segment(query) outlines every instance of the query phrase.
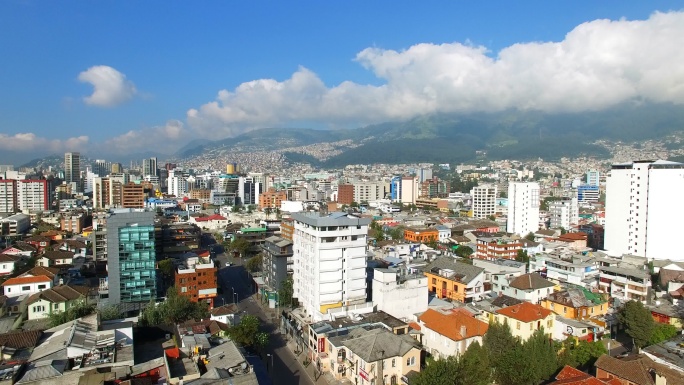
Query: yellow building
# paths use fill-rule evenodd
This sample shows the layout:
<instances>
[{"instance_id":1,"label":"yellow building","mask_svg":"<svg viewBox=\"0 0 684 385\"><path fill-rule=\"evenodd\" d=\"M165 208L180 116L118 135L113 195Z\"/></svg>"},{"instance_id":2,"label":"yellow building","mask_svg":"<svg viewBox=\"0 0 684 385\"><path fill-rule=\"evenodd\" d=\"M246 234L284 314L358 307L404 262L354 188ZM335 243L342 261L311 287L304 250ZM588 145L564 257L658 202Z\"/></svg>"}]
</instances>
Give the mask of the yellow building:
<instances>
[{"instance_id":1,"label":"yellow building","mask_svg":"<svg viewBox=\"0 0 684 385\"><path fill-rule=\"evenodd\" d=\"M609 306L606 300L599 295L591 292L584 288L577 286L572 286L564 290L552 293L545 299L540 302L541 306L556 313L566 318L581 320L598 317L606 314Z\"/></svg>"},{"instance_id":2,"label":"yellow building","mask_svg":"<svg viewBox=\"0 0 684 385\"><path fill-rule=\"evenodd\" d=\"M513 336L519 337L523 342L533 335L536 330L543 329L545 334L551 337L555 318L555 313L538 305L527 302L522 303L497 310L493 316L493 321L501 324L506 323L509 325Z\"/></svg>"}]
</instances>

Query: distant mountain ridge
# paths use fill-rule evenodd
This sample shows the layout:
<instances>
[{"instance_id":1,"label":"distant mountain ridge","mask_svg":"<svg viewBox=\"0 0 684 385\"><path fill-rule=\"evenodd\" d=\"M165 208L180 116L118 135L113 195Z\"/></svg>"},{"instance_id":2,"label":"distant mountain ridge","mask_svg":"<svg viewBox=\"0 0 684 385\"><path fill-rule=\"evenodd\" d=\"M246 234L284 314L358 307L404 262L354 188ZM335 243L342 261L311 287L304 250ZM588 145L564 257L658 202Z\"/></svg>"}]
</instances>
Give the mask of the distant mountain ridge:
<instances>
[{"instance_id":1,"label":"distant mountain ridge","mask_svg":"<svg viewBox=\"0 0 684 385\"><path fill-rule=\"evenodd\" d=\"M651 139L661 139L672 133L684 131L684 108L670 104L630 103L600 111L555 113L545 113L537 111L519 111L515 110L491 113L451 114L436 114L420 116L403 122L388 122L349 130L324 130L289 128L268 128L251 131L238 136L204 144L193 148L186 148L176 156L184 158L217 148L228 148L238 151L245 148L261 148L266 151L348 140L362 145L353 147L339 147L343 152L324 161L318 161L310 155L293 153L285 154L293 161L308 161L322 167L339 167L347 164L370 163L447 162L464 162L479 159L516 159L520 160L542 158L548 160L584 155L598 157L608 157L608 152L604 147L590 144L599 139L614 141L635 142Z\"/></svg>"}]
</instances>

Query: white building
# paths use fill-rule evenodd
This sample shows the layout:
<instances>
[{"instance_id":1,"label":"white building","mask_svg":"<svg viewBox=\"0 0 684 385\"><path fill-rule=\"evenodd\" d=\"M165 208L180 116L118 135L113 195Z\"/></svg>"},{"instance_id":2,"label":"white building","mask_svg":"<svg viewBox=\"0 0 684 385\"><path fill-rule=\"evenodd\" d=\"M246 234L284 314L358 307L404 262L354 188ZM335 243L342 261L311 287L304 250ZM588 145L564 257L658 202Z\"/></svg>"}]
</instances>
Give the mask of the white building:
<instances>
[{"instance_id":1,"label":"white building","mask_svg":"<svg viewBox=\"0 0 684 385\"><path fill-rule=\"evenodd\" d=\"M51 288L53 283L52 279L44 275L38 276L17 277L8 279L2 284L4 291L4 295L8 297L14 297L26 294L33 294Z\"/></svg>"},{"instance_id":2,"label":"white building","mask_svg":"<svg viewBox=\"0 0 684 385\"><path fill-rule=\"evenodd\" d=\"M181 174L183 173L177 173L172 170L169 172L169 176L167 182L167 190L168 194L178 197L184 196L188 190L188 185L186 177Z\"/></svg>"},{"instance_id":3,"label":"white building","mask_svg":"<svg viewBox=\"0 0 684 385\"><path fill-rule=\"evenodd\" d=\"M434 358L438 359L453 356L461 356L473 342L477 342L481 344L484 335L488 329L489 324L473 317L474 316L464 309L439 311L434 309L429 309L418 317L418 322L421 327L421 331L424 336L422 341L426 351L430 353Z\"/></svg>"},{"instance_id":4,"label":"white building","mask_svg":"<svg viewBox=\"0 0 684 385\"><path fill-rule=\"evenodd\" d=\"M528 273L513 278L501 279L501 282L495 281L492 282L492 291L498 294L501 294L521 300L536 304L553 292L555 284L545 279L536 273Z\"/></svg>"},{"instance_id":5,"label":"white building","mask_svg":"<svg viewBox=\"0 0 684 385\"><path fill-rule=\"evenodd\" d=\"M420 185L416 177L402 177L401 182L401 192L400 201L405 204L411 204L415 203L420 193L419 189Z\"/></svg>"},{"instance_id":6,"label":"white building","mask_svg":"<svg viewBox=\"0 0 684 385\"><path fill-rule=\"evenodd\" d=\"M0 213L14 213L18 211L17 196L17 184L15 180L0 179Z\"/></svg>"},{"instance_id":7,"label":"white building","mask_svg":"<svg viewBox=\"0 0 684 385\"><path fill-rule=\"evenodd\" d=\"M684 261L684 252L680 249L672 247L672 230L678 228L684 213L684 205L676 204L684 192L684 164L660 160L656 161L641 161L613 165L606 184L606 206L605 249L613 255L630 254L661 260Z\"/></svg>"},{"instance_id":8,"label":"white building","mask_svg":"<svg viewBox=\"0 0 684 385\"><path fill-rule=\"evenodd\" d=\"M374 182L357 182L353 184L353 201L358 203L376 201L384 198L389 191L389 182L376 181Z\"/></svg>"},{"instance_id":9,"label":"white building","mask_svg":"<svg viewBox=\"0 0 684 385\"><path fill-rule=\"evenodd\" d=\"M425 311L428 307L428 299L427 278L422 274L408 274L408 272L394 269L386 269L376 268L373 273L372 290L372 296L373 304L380 310L400 319L409 319L415 314Z\"/></svg>"},{"instance_id":10,"label":"white building","mask_svg":"<svg viewBox=\"0 0 684 385\"><path fill-rule=\"evenodd\" d=\"M472 198L472 205L473 217L484 219L496 214L497 188L495 185L486 184L484 185L476 186L471 190L470 194ZM509 206L510 204L510 198L509 200Z\"/></svg>"},{"instance_id":11,"label":"white building","mask_svg":"<svg viewBox=\"0 0 684 385\"><path fill-rule=\"evenodd\" d=\"M46 180L19 180L17 183L17 202L20 210L25 212L32 211L43 211L48 209L49 199L48 195L49 193Z\"/></svg>"},{"instance_id":12,"label":"white building","mask_svg":"<svg viewBox=\"0 0 684 385\"><path fill-rule=\"evenodd\" d=\"M579 205L576 197L571 198L565 198L561 200L549 202L549 204L550 228L554 229L558 229L562 228L568 230L570 229L572 225L577 225L579 221Z\"/></svg>"},{"instance_id":13,"label":"white building","mask_svg":"<svg viewBox=\"0 0 684 385\"><path fill-rule=\"evenodd\" d=\"M507 232L519 234L524 236L530 233L534 233L539 227L539 214L540 188L538 183L534 182L514 182L509 184L508 193L508 209Z\"/></svg>"},{"instance_id":14,"label":"white building","mask_svg":"<svg viewBox=\"0 0 684 385\"><path fill-rule=\"evenodd\" d=\"M588 185L595 186L599 186L600 182L600 172L596 170L589 170L586 175L586 184Z\"/></svg>"},{"instance_id":15,"label":"white building","mask_svg":"<svg viewBox=\"0 0 684 385\"><path fill-rule=\"evenodd\" d=\"M357 305L365 305L366 297L366 242L370 219L339 212L331 213L322 217L317 211L308 213L293 213L294 227L293 241L294 261L293 287L295 296L315 323L325 318L329 310L351 310Z\"/></svg>"}]
</instances>

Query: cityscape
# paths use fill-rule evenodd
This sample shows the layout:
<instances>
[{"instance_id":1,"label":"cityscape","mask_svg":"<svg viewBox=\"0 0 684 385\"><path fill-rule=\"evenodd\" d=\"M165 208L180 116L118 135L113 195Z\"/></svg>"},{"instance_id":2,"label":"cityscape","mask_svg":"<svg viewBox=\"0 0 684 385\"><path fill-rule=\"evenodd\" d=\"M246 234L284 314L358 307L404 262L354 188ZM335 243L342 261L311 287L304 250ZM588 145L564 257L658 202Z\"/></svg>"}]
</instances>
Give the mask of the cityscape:
<instances>
[{"instance_id":1,"label":"cityscape","mask_svg":"<svg viewBox=\"0 0 684 385\"><path fill-rule=\"evenodd\" d=\"M1 90L0 143L0 385L102 384L161 385L295 384L312 385L546 385L684 385L684 254L672 240L684 211L678 201L684 193L684 58L680 47L684 31L682 5L627 2L601 7L591 3L521 6L509 15L491 14L482 4L397 5L396 22L386 15L388 3L366 4L363 13L332 3L300 11L283 4L212 4L193 14L186 3L160 16L151 4L89 4L78 10L72 4L0 3L0 14L12 15L0 31L17 31L0 49L34 41L38 50L19 50L0 82L12 89L33 70L37 75L16 98ZM61 60L48 81L34 67L53 34L55 47L75 54ZM23 92L35 92L45 111L29 111ZM167 27L187 15L188 36ZM238 18L225 28L226 43L209 38L227 24L226 15ZM371 24L364 33L348 31L352 20ZM235 62L229 75L212 59ZM175 57L174 44L198 58ZM296 24L318 28L320 35L295 28ZM276 67L299 62L293 74ZM81 33L85 27L96 27L89 38ZM425 16L420 28L407 22ZM222 86L213 102L205 98ZM45 81L44 94L33 87Z\"/></svg>"}]
</instances>

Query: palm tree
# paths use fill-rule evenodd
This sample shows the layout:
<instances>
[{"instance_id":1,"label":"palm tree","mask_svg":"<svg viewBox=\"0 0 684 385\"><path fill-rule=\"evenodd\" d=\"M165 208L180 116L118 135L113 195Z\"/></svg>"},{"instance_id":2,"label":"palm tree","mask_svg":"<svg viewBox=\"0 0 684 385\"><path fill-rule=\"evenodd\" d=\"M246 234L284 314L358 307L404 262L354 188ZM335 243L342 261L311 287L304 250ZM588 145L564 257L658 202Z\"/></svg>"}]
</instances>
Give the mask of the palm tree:
<instances>
[{"instance_id":1,"label":"palm tree","mask_svg":"<svg viewBox=\"0 0 684 385\"><path fill-rule=\"evenodd\" d=\"M263 210L266 216L266 218L270 218L269 217L272 212L272 208L269 206L268 206L263 209Z\"/></svg>"}]
</instances>

